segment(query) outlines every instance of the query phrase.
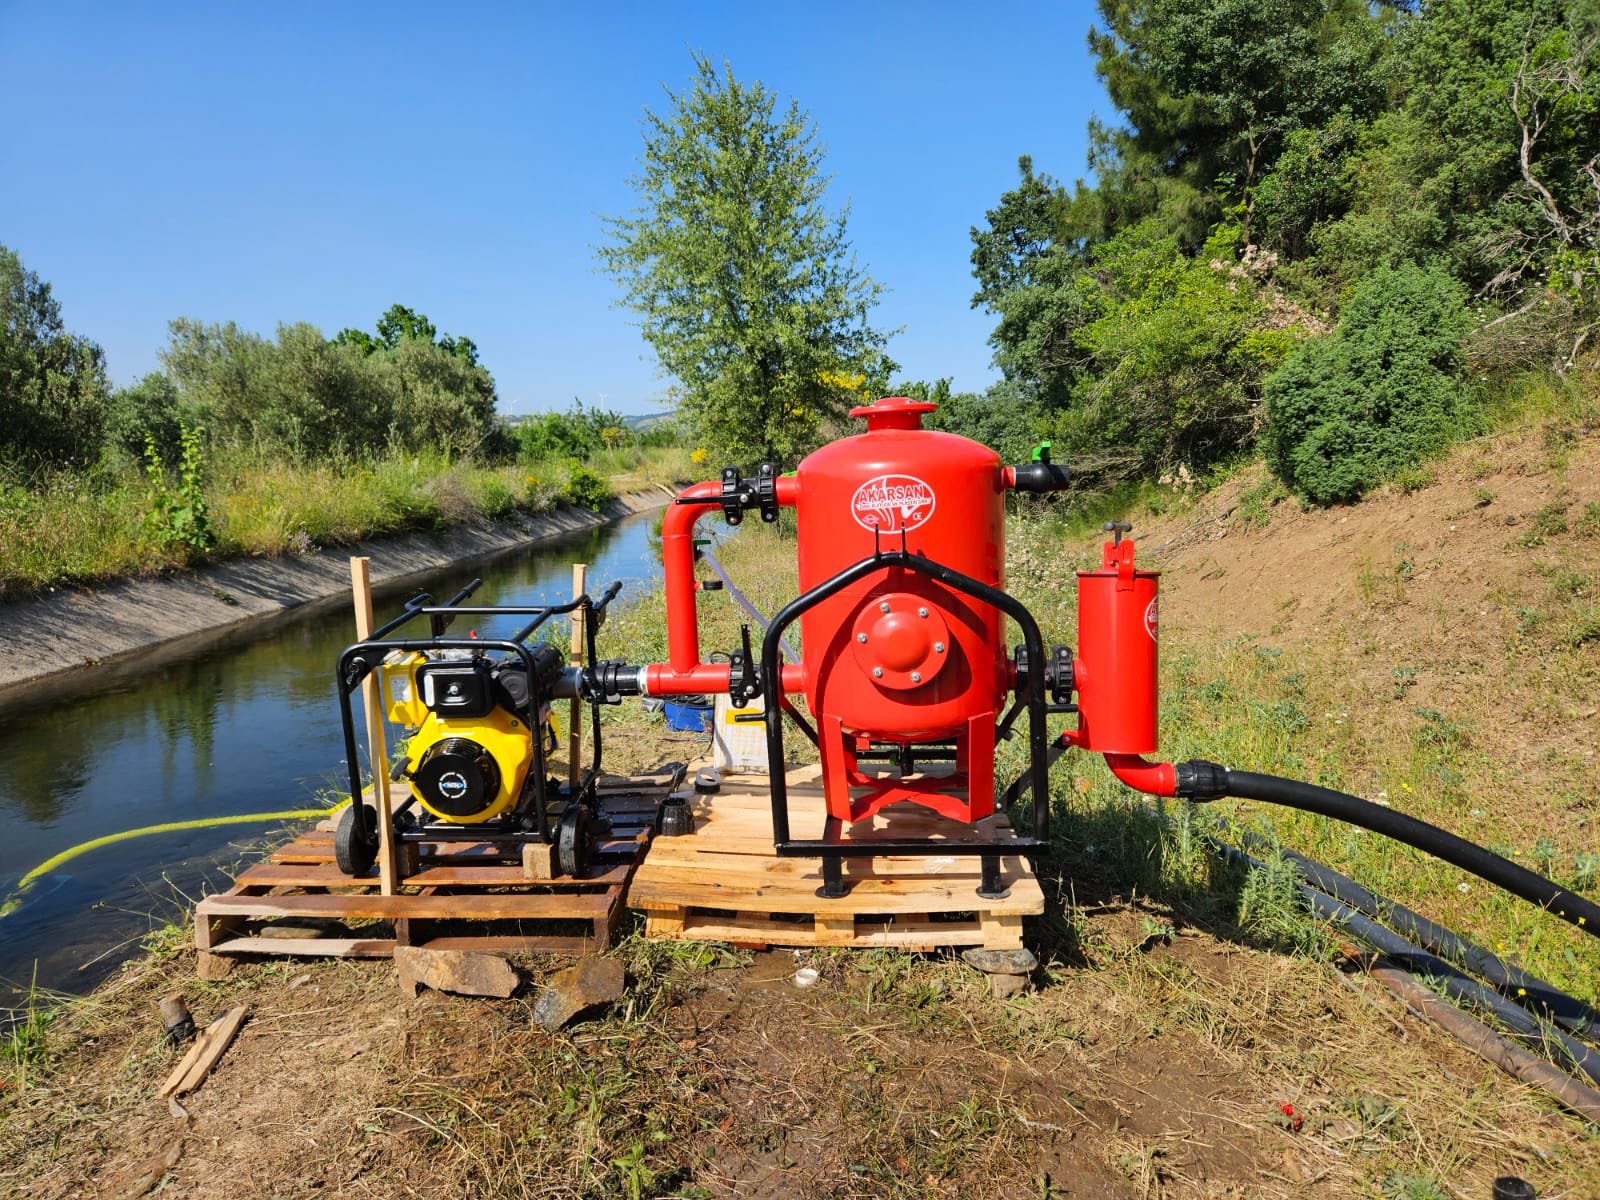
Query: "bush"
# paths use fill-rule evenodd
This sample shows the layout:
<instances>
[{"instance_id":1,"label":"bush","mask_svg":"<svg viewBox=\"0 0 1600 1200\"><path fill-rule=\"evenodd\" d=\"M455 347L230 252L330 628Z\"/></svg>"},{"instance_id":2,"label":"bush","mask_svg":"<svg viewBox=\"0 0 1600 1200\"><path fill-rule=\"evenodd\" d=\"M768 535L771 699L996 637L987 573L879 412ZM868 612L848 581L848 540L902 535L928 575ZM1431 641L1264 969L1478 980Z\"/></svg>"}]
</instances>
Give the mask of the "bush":
<instances>
[{"instance_id":1,"label":"bush","mask_svg":"<svg viewBox=\"0 0 1600 1200\"><path fill-rule=\"evenodd\" d=\"M241 330L231 322L219 325L181 319L170 322L170 343L161 359L178 390L181 406L204 420L218 445L288 458L301 463L328 456L354 458L378 450L438 451L451 458L470 453L493 434L495 394L492 377L483 366L430 340L402 337L392 346L325 339L317 329L305 323L280 325L274 341Z\"/></svg>"},{"instance_id":2,"label":"bush","mask_svg":"<svg viewBox=\"0 0 1600 1200\"><path fill-rule=\"evenodd\" d=\"M589 409L577 400L566 413L548 412L533 414L523 418L516 427L516 435L520 443L520 460L530 464L552 459L574 458L582 459L591 457L599 451L634 444L635 436L621 415L611 410Z\"/></svg>"},{"instance_id":3,"label":"bush","mask_svg":"<svg viewBox=\"0 0 1600 1200\"><path fill-rule=\"evenodd\" d=\"M1094 274L1081 277L1077 286L1092 291L1095 317L1072 334L1072 344L1084 370L1073 386L1070 407L1050 423L1057 461L1069 462L1082 485L1103 490L1182 465L1200 472L1228 460L1255 437L1262 383L1293 346L1296 313L1274 309L1274 294L1265 281L1272 263L1253 253L1240 254L1240 230L1231 224L1218 225L1198 257L1189 257L1158 221L1146 221L1094 249Z\"/></svg>"},{"instance_id":4,"label":"bush","mask_svg":"<svg viewBox=\"0 0 1600 1200\"><path fill-rule=\"evenodd\" d=\"M1471 403L1454 379L1462 360L1462 339L1469 326L1465 290L1443 270L1406 264L1373 270L1350 294L1334 333L1302 344L1265 383L1264 400L1268 423L1263 439L1269 466L1291 489L1316 504L1350 501L1402 469L1441 449L1467 414Z\"/></svg>"},{"instance_id":5,"label":"bush","mask_svg":"<svg viewBox=\"0 0 1600 1200\"><path fill-rule=\"evenodd\" d=\"M566 495L575 504L598 512L614 495L608 481L597 472L574 461L571 466L566 487Z\"/></svg>"},{"instance_id":6,"label":"bush","mask_svg":"<svg viewBox=\"0 0 1600 1200\"><path fill-rule=\"evenodd\" d=\"M153 443L159 462L168 465L176 465L181 455L181 435L183 419L177 386L165 375L152 371L131 387L119 389L112 394L106 414L104 432L104 445L115 461L139 464L144 462L148 445Z\"/></svg>"}]
</instances>

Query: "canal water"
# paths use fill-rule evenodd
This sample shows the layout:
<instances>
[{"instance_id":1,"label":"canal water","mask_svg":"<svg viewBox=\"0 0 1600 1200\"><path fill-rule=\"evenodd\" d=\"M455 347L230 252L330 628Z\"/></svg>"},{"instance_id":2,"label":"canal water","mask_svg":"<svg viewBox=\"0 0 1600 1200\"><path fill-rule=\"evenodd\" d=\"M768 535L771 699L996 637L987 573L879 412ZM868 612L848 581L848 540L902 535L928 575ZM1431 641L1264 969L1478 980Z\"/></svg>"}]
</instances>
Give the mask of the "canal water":
<instances>
[{"instance_id":1,"label":"canal water","mask_svg":"<svg viewBox=\"0 0 1600 1200\"><path fill-rule=\"evenodd\" d=\"M195 899L224 885L233 867L291 826L284 822L220 826L136 837L89 850L19 891L20 878L53 856L90 839L147 826L231 815L313 808L337 801L345 769L334 676L336 656L354 637L352 613L341 605L125 679L100 694L79 695L58 704L35 698L0 714L0 912L0 1010L15 1009L33 988L68 993L86 992L132 954L152 928L189 921ZM656 514L644 514L472 568L452 568L376 596L377 621L396 614L405 598L425 589L442 602L477 575L484 581L471 603L529 605L570 601L572 562L588 562L591 594L618 579L625 584L619 604L652 588L661 568L650 536ZM515 629L479 624L479 636L503 635ZM467 625L459 621L451 635L464 636Z\"/></svg>"}]
</instances>

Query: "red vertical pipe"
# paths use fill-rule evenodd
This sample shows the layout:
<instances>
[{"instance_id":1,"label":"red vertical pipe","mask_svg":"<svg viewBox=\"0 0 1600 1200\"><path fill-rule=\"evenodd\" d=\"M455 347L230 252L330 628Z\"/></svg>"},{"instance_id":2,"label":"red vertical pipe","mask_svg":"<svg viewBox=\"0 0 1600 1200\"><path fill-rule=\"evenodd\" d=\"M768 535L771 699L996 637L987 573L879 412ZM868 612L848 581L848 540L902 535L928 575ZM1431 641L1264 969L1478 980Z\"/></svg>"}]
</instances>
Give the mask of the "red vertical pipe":
<instances>
[{"instance_id":1,"label":"red vertical pipe","mask_svg":"<svg viewBox=\"0 0 1600 1200\"><path fill-rule=\"evenodd\" d=\"M686 673L699 663L698 629L695 603L693 538L695 525L700 517L712 509L709 505L685 502L720 496L721 484L715 480L693 485L682 491L663 519L662 536L665 593L670 665L674 673Z\"/></svg>"},{"instance_id":2,"label":"red vertical pipe","mask_svg":"<svg viewBox=\"0 0 1600 1200\"><path fill-rule=\"evenodd\" d=\"M673 675L687 675L700 664L694 573L694 530L699 519L719 506L692 502L721 497L721 481L707 481L685 488L663 518L662 540L670 670ZM781 506L795 506L800 486L794 477L785 476L775 480L775 496Z\"/></svg>"}]
</instances>

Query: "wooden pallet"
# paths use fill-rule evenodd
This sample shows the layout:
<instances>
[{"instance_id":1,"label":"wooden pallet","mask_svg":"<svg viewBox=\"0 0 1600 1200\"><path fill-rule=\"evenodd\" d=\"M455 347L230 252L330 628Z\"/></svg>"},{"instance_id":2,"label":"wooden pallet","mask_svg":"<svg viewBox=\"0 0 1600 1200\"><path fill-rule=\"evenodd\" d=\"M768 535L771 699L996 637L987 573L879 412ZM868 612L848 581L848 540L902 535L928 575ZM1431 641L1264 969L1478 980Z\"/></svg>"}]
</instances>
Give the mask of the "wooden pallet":
<instances>
[{"instance_id":1,"label":"wooden pallet","mask_svg":"<svg viewBox=\"0 0 1600 1200\"><path fill-rule=\"evenodd\" d=\"M381 896L377 868L356 879L342 873L335 863L330 822L271 852L266 861L246 868L228 891L202 899L196 908L195 939L201 954L389 957L397 946L525 952L591 952L609 945L624 912L626 887L648 844L659 802L681 778L681 768L644 777L603 777L599 792L601 811L612 820L612 834L596 846L595 861L584 878L529 878L522 864L489 844L421 843L415 870L406 875L400 895Z\"/></svg>"},{"instance_id":2,"label":"wooden pallet","mask_svg":"<svg viewBox=\"0 0 1600 1200\"><path fill-rule=\"evenodd\" d=\"M844 859L844 876L851 889L842 899L823 899L814 894L822 882L820 859L778 857L773 850L770 797L765 775L726 775L720 792L693 799L694 833L655 839L628 892L628 905L646 913L646 936L694 940L719 940L758 947L891 946L920 951L956 945L1006 949L1022 946L1022 918L1044 912L1043 893L1027 861L1019 856L1002 858L1002 879L1010 894L994 901L977 897L981 860L975 855L917 856ZM1002 840L1014 837L1003 815L990 819L983 832L948 820L920 806L903 803L884 810L870 825L855 825L849 836L933 837L965 841L990 836ZM793 768L787 778L791 831L796 838L820 838L826 813L818 767Z\"/></svg>"}]
</instances>

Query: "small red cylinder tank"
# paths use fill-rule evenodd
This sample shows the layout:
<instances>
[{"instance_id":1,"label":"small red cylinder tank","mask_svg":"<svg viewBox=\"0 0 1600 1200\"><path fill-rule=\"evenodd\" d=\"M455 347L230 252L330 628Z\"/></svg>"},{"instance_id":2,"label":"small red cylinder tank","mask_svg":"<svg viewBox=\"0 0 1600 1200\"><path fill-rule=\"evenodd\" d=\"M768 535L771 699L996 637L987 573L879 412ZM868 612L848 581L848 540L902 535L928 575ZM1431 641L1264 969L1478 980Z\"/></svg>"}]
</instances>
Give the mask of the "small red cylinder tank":
<instances>
[{"instance_id":1,"label":"small red cylinder tank","mask_svg":"<svg viewBox=\"0 0 1600 1200\"><path fill-rule=\"evenodd\" d=\"M1074 667L1080 717L1075 743L1085 749L1110 754L1143 754L1157 749L1158 573L1135 570L1133 541L1105 542L1102 569L1078 573L1078 653Z\"/></svg>"},{"instance_id":2,"label":"small red cylinder tank","mask_svg":"<svg viewBox=\"0 0 1600 1200\"><path fill-rule=\"evenodd\" d=\"M909 570L889 569L868 576L803 614L800 620L806 664L806 699L822 725L824 773L831 811L855 820L905 792L889 792L851 813L847 785L859 786L853 753L870 739L905 744L955 738L958 770L983 776L966 779L971 800L923 796L919 802L971 821L992 812L992 727L1009 688L1008 663L1000 612ZM799 586L803 593L880 550L918 553L994 587L1004 587L1004 485L1001 460L994 451L965 437L921 428L921 414L935 409L934 404L895 396L850 412L867 420L867 432L826 445L804 459L796 470Z\"/></svg>"}]
</instances>

